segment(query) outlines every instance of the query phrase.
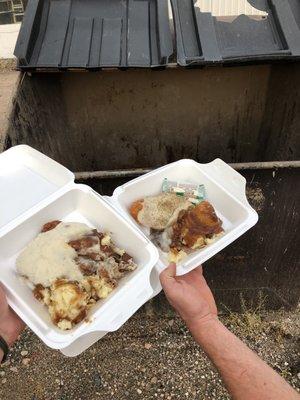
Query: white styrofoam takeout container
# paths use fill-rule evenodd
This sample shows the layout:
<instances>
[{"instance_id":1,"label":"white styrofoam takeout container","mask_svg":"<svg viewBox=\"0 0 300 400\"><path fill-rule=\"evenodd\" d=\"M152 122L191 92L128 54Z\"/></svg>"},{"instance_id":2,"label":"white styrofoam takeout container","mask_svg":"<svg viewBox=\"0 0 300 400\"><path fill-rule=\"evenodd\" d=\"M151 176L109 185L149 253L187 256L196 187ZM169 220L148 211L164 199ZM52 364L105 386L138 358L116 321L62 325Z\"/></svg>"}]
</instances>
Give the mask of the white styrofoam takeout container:
<instances>
[{"instance_id":1,"label":"white styrofoam takeout container","mask_svg":"<svg viewBox=\"0 0 300 400\"><path fill-rule=\"evenodd\" d=\"M4 285L10 305L24 321L49 347L60 350L65 354L71 356L77 355L107 333L118 329L147 301L153 296L150 275L158 259L158 252L148 239L143 235L104 199L91 188L85 185L74 184L74 175L61 165L28 146L20 145L0 154L0 281ZM25 246L36 237L45 222L56 220L83 222L102 231L109 231L117 245L132 254L138 266L137 270L129 274L120 281L118 287L104 300L97 303L89 312L88 323L84 321L70 331L62 331L52 324L47 309L34 298L31 290L18 275L15 268L16 258Z\"/></svg>"},{"instance_id":2,"label":"white styrofoam takeout container","mask_svg":"<svg viewBox=\"0 0 300 400\"><path fill-rule=\"evenodd\" d=\"M28 146L17 146L0 155L0 249L0 279L6 287L10 305L42 340L51 347L59 349L66 355L75 357L109 332L117 329L143 304L161 291L159 273L168 265L166 255L149 242L146 231L133 220L128 211L132 202L144 197L160 193L164 177L174 181L186 181L197 184L201 183L205 185L208 200L212 203L223 222L225 233L214 243L194 252L178 264L176 273L183 275L210 258L239 237L254 225L258 219L257 213L250 207L245 194L247 180L220 159L207 164L200 164L192 160L181 160L154 170L119 187L115 190L112 197L101 196L88 186L75 184L73 174L64 167ZM31 291L18 280L15 270L15 259L23 247L37 234L44 223L54 219L62 219L66 221L81 221L98 228L112 231L115 241L134 255L139 266L138 270L123 280L119 287L104 302L100 302L91 313L92 323L83 323L68 333L60 331L52 325L46 309L33 298Z\"/></svg>"},{"instance_id":3,"label":"white styrofoam takeout container","mask_svg":"<svg viewBox=\"0 0 300 400\"><path fill-rule=\"evenodd\" d=\"M200 184L204 184L208 201L214 206L217 214L223 222L224 234L213 243L199 250L195 251L177 264L177 274L182 275L192 270L197 266L205 262L217 253L235 240L256 224L258 220L258 216L256 212L249 204L246 197L246 182L245 178L219 158L207 164L201 164L189 159L183 159L176 162L164 166L142 176L132 180L125 184L116 188L112 196L109 200L133 225L147 236L147 230L140 226L131 216L128 210L131 204L135 201L147 196L155 195L161 192L162 183L164 178L178 182L188 182L196 185ZM158 248L160 256L156 269L160 272L168 265L167 255Z\"/></svg>"}]
</instances>

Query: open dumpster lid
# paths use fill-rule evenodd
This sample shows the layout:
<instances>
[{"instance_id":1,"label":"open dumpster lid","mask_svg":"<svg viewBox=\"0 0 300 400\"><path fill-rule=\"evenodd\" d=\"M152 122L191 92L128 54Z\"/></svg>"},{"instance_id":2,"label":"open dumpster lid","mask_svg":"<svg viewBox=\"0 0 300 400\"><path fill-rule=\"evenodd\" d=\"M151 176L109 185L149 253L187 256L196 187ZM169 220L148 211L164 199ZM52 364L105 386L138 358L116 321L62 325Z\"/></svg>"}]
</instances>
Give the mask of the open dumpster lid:
<instances>
[{"instance_id":1,"label":"open dumpster lid","mask_svg":"<svg viewBox=\"0 0 300 400\"><path fill-rule=\"evenodd\" d=\"M197 0L171 0L175 24L178 62L181 66L254 61L268 61L286 59L295 59L300 57L300 0L294 0Z\"/></svg>"},{"instance_id":2,"label":"open dumpster lid","mask_svg":"<svg viewBox=\"0 0 300 400\"><path fill-rule=\"evenodd\" d=\"M154 67L166 65L173 51L168 12L168 0L29 0L15 50L15 54L19 61L20 69L52 68L56 69L77 68L98 69L104 67Z\"/></svg>"},{"instance_id":3,"label":"open dumpster lid","mask_svg":"<svg viewBox=\"0 0 300 400\"><path fill-rule=\"evenodd\" d=\"M167 66L174 52L170 24L174 23L176 36L177 63L182 66L224 64L300 59L300 1L296 0L69 0L29 0L24 19L15 50L15 54L19 61L19 68L25 70L70 69L75 68L96 70L103 68L154 67ZM168 7L170 1L172 5L173 17L171 22Z\"/></svg>"}]
</instances>

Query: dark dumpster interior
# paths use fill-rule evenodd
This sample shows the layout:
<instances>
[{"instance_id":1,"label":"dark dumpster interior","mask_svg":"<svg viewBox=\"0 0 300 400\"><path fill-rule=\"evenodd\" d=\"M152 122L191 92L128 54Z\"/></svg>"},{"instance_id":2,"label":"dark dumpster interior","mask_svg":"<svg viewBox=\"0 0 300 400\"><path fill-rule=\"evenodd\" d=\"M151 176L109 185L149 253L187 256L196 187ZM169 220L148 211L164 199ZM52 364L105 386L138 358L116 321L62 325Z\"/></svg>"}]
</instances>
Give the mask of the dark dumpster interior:
<instances>
[{"instance_id":1,"label":"dark dumpster interior","mask_svg":"<svg viewBox=\"0 0 300 400\"><path fill-rule=\"evenodd\" d=\"M98 73L26 74L19 88L7 140L10 144L26 143L48 154L74 171L86 171L125 168L152 168L184 157L193 158L201 162L209 162L217 156L229 162L279 161L299 159L300 93L300 78L299 63L289 64L184 70L179 68L162 71L134 70L123 72L117 70Z\"/></svg>"}]
</instances>

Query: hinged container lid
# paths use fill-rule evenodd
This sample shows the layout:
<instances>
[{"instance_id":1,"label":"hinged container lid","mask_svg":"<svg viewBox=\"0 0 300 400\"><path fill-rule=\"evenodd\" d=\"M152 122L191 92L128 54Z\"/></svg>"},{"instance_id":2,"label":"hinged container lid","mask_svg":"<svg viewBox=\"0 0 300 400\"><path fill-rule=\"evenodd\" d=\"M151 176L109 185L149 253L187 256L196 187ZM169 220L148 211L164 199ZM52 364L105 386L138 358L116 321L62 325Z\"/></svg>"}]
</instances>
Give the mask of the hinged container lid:
<instances>
[{"instance_id":1,"label":"hinged container lid","mask_svg":"<svg viewBox=\"0 0 300 400\"><path fill-rule=\"evenodd\" d=\"M73 183L75 178L73 173L58 163L34 149L26 145L19 145L8 150L0 155L0 236L6 232L21 219L21 216L25 216L36 206L68 185Z\"/></svg>"}]
</instances>

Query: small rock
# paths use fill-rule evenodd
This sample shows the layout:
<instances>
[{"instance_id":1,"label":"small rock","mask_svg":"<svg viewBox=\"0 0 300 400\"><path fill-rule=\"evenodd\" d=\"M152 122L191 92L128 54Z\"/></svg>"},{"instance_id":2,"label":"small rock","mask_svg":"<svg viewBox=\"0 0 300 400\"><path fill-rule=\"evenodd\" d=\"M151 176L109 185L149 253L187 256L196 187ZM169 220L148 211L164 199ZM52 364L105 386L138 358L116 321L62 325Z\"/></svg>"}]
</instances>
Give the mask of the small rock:
<instances>
[{"instance_id":1,"label":"small rock","mask_svg":"<svg viewBox=\"0 0 300 400\"><path fill-rule=\"evenodd\" d=\"M26 366L29 365L30 361L30 358L25 358L22 360L22 364Z\"/></svg>"},{"instance_id":2,"label":"small rock","mask_svg":"<svg viewBox=\"0 0 300 400\"><path fill-rule=\"evenodd\" d=\"M151 348L153 346L149 343L145 343L145 345L144 346L146 350L147 348L147 350Z\"/></svg>"},{"instance_id":3,"label":"small rock","mask_svg":"<svg viewBox=\"0 0 300 400\"><path fill-rule=\"evenodd\" d=\"M137 388L137 393L140 394L142 394L142 390L138 389Z\"/></svg>"},{"instance_id":4,"label":"small rock","mask_svg":"<svg viewBox=\"0 0 300 400\"><path fill-rule=\"evenodd\" d=\"M19 372L18 371L17 367L10 367L10 371L14 372L15 373Z\"/></svg>"},{"instance_id":5,"label":"small rock","mask_svg":"<svg viewBox=\"0 0 300 400\"><path fill-rule=\"evenodd\" d=\"M23 357L27 355L28 355L28 351L23 350L22 352L21 350L21 356Z\"/></svg>"},{"instance_id":6,"label":"small rock","mask_svg":"<svg viewBox=\"0 0 300 400\"><path fill-rule=\"evenodd\" d=\"M4 371L0 371L0 377L1 377L5 376L5 372Z\"/></svg>"},{"instance_id":7,"label":"small rock","mask_svg":"<svg viewBox=\"0 0 300 400\"><path fill-rule=\"evenodd\" d=\"M5 377L4 380L3 378L1 382L3 383L1 384L4 384L8 381L7 380Z\"/></svg>"},{"instance_id":8,"label":"small rock","mask_svg":"<svg viewBox=\"0 0 300 400\"><path fill-rule=\"evenodd\" d=\"M156 384L158 380L156 377L153 377L151 380L151 382L152 384Z\"/></svg>"},{"instance_id":9,"label":"small rock","mask_svg":"<svg viewBox=\"0 0 300 400\"><path fill-rule=\"evenodd\" d=\"M288 366L288 362L284 362L284 365L287 366Z\"/></svg>"},{"instance_id":10,"label":"small rock","mask_svg":"<svg viewBox=\"0 0 300 400\"><path fill-rule=\"evenodd\" d=\"M10 365L10 361L8 359L7 361L1 364L0 363L0 368L8 367Z\"/></svg>"},{"instance_id":11,"label":"small rock","mask_svg":"<svg viewBox=\"0 0 300 400\"><path fill-rule=\"evenodd\" d=\"M300 381L300 371L297 375L297 376Z\"/></svg>"},{"instance_id":12,"label":"small rock","mask_svg":"<svg viewBox=\"0 0 300 400\"><path fill-rule=\"evenodd\" d=\"M174 321L172 318L169 322L168 320L168 325L172 327L174 325Z\"/></svg>"},{"instance_id":13,"label":"small rock","mask_svg":"<svg viewBox=\"0 0 300 400\"><path fill-rule=\"evenodd\" d=\"M99 373L95 373L94 378L94 382L96 387L99 388L102 386L102 381L101 377Z\"/></svg>"}]
</instances>

